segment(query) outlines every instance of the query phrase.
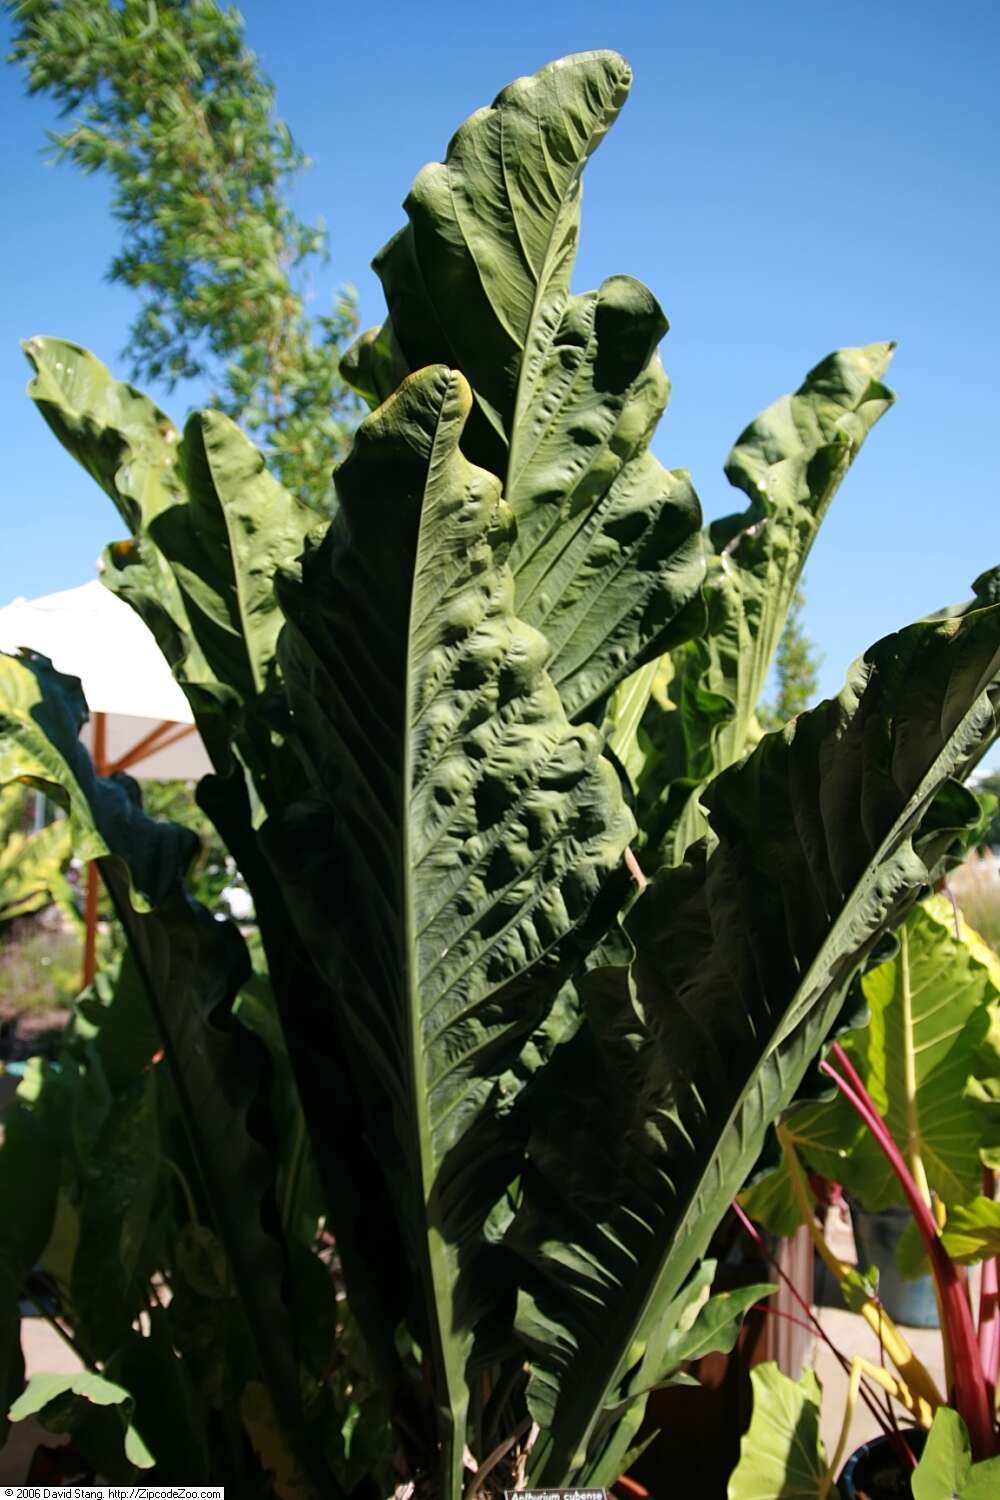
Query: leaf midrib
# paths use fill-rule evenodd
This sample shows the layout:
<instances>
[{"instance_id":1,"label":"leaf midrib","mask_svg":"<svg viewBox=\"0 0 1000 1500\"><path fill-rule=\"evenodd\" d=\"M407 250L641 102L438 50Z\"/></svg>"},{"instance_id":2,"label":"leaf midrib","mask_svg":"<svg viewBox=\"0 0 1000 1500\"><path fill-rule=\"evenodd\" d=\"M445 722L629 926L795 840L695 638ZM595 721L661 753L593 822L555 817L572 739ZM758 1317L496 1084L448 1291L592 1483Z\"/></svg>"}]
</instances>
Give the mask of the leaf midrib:
<instances>
[{"instance_id":1,"label":"leaf midrib","mask_svg":"<svg viewBox=\"0 0 1000 1500\"><path fill-rule=\"evenodd\" d=\"M425 1281L432 1337L437 1347L435 1365L443 1384L448 1432L443 1432L442 1475L452 1485L461 1474L461 1439L454 1429L455 1416L460 1417L468 1402L461 1371L455 1371L455 1345L443 1320L453 1301L453 1286L443 1235L427 1216L435 1174L429 1106L430 1098L423 1067L423 1041L418 968L411 831L413 778L415 769L414 738L411 730L414 708L413 644L415 637L415 608L425 549L427 509L438 469L439 443L447 410L449 424L453 423L454 371L447 371L447 389L437 411L422 496L407 621L402 768L404 780L400 828L403 881L403 965L408 1045L405 1050L410 1099L416 1130L421 1199L418 1220L423 1248L421 1279Z\"/></svg>"}]
</instances>

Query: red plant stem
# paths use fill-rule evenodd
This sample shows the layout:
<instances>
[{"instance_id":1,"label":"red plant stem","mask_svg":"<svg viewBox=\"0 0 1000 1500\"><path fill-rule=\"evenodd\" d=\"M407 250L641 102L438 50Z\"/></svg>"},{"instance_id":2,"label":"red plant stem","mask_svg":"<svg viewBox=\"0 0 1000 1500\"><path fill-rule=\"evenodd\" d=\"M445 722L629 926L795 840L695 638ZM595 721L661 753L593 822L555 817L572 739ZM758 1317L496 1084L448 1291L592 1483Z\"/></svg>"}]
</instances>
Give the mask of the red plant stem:
<instances>
[{"instance_id":1,"label":"red plant stem","mask_svg":"<svg viewBox=\"0 0 1000 1500\"><path fill-rule=\"evenodd\" d=\"M645 1497L645 1500L649 1500L650 1492L638 1482L626 1475L622 1475L615 1482L614 1488L620 1488L628 1494L638 1497Z\"/></svg>"},{"instance_id":2,"label":"red plant stem","mask_svg":"<svg viewBox=\"0 0 1000 1500\"><path fill-rule=\"evenodd\" d=\"M811 1335L815 1334L815 1328L803 1319L783 1310L770 1305L766 1300L759 1305L765 1316L778 1318L791 1323L807 1332Z\"/></svg>"},{"instance_id":3,"label":"red plant stem","mask_svg":"<svg viewBox=\"0 0 1000 1500\"><path fill-rule=\"evenodd\" d=\"M991 1257L982 1263L978 1328L980 1358L984 1376L991 1399L995 1401L995 1392L1000 1366L1000 1291L997 1257ZM989 1168L983 1168L983 1194L992 1201L995 1197L996 1173Z\"/></svg>"},{"instance_id":4,"label":"red plant stem","mask_svg":"<svg viewBox=\"0 0 1000 1500\"><path fill-rule=\"evenodd\" d=\"M871 1133L892 1168L904 1192L925 1247L940 1297L944 1336L948 1339L952 1355L955 1406L969 1432L973 1460L978 1461L992 1456L994 1449L993 1411L985 1379L966 1289L953 1262L945 1252L933 1217L893 1137L839 1043L830 1049L847 1076L843 1076L824 1060L819 1067L833 1081Z\"/></svg>"},{"instance_id":5,"label":"red plant stem","mask_svg":"<svg viewBox=\"0 0 1000 1500\"><path fill-rule=\"evenodd\" d=\"M836 1346L804 1298L773 1255L760 1233L739 1203L734 1200L731 1204L732 1210L746 1232L790 1291L793 1297L805 1314L813 1331L826 1343L846 1374L850 1374L850 1363ZM862 1384L858 1391L866 1405L886 1436L892 1436L892 1430L881 1409L871 1397L866 1385ZM907 1446L900 1441L902 1448Z\"/></svg>"}]
</instances>

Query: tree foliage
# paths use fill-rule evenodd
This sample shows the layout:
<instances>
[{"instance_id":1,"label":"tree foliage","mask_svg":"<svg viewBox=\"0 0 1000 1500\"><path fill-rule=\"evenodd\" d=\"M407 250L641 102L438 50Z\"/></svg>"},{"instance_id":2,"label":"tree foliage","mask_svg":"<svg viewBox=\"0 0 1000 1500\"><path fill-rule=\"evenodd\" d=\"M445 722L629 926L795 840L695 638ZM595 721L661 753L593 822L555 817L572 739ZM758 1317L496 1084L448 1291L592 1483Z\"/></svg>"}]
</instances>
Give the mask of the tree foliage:
<instances>
[{"instance_id":1,"label":"tree foliage","mask_svg":"<svg viewBox=\"0 0 1000 1500\"><path fill-rule=\"evenodd\" d=\"M337 370L341 342L354 326L353 300L342 294L332 310L313 316L308 309L308 272L327 255L325 229L299 220L286 201L288 183L309 162L274 111L276 92L245 43L243 17L233 8L223 9L213 0L4 0L15 22L11 60L25 66L29 93L48 95L70 119L65 129L49 134L55 160L68 159L86 173L105 172L114 183L113 210L122 227L122 245L109 270L110 279L134 289L142 301L127 344L134 378L174 384L182 379L209 383L208 404L231 415L268 446L271 466L290 490L317 505L327 503L332 466L347 451L353 401Z\"/></svg>"},{"instance_id":2,"label":"tree foliage","mask_svg":"<svg viewBox=\"0 0 1000 1500\"><path fill-rule=\"evenodd\" d=\"M774 702L763 707L760 715L763 728L767 730L779 728L811 705L815 700L818 689L818 670L820 662L813 643L803 627L802 618L805 605L805 593L801 584L796 587L775 656L775 679L776 693Z\"/></svg>"}]
</instances>

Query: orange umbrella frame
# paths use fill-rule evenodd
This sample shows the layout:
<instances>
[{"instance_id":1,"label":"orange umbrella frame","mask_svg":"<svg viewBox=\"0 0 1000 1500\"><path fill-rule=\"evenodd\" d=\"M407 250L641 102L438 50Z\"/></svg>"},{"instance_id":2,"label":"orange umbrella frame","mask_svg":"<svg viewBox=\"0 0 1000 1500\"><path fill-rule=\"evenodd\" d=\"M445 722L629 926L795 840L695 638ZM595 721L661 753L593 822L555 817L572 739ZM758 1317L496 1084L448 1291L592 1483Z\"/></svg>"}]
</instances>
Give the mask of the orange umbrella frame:
<instances>
[{"instance_id":1,"label":"orange umbrella frame","mask_svg":"<svg viewBox=\"0 0 1000 1500\"><path fill-rule=\"evenodd\" d=\"M163 721L151 731L144 735L122 754L112 761L107 758L107 714L97 711L92 715L94 728L92 758L97 775L102 776L130 769L157 752L161 751L196 732L194 724L182 724L175 721ZM99 882L98 862L92 859L87 866L84 919L85 923L83 972L83 987L92 984L96 971L96 945L98 914Z\"/></svg>"}]
</instances>

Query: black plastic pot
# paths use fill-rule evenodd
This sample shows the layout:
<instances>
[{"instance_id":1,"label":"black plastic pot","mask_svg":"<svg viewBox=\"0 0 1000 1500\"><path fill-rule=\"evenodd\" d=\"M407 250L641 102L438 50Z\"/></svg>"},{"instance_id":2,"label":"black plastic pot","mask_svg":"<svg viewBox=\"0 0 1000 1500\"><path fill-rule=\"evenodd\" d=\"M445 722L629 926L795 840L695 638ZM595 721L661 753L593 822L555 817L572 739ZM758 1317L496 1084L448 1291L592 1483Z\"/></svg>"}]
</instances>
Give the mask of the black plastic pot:
<instances>
[{"instance_id":1,"label":"black plastic pot","mask_svg":"<svg viewBox=\"0 0 1000 1500\"><path fill-rule=\"evenodd\" d=\"M838 1481L841 1500L857 1500L862 1494L870 1500L912 1500L910 1477L913 1471L899 1451L899 1438L906 1443L914 1457L919 1459L928 1434L922 1429L908 1429L900 1433L898 1438L894 1435L880 1436L863 1445L848 1460Z\"/></svg>"}]
</instances>

